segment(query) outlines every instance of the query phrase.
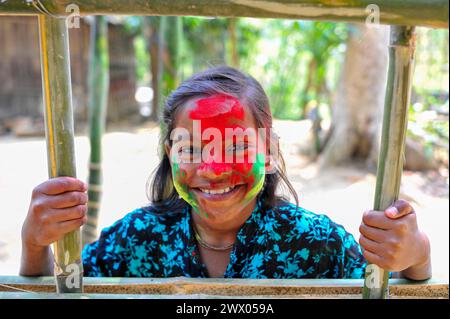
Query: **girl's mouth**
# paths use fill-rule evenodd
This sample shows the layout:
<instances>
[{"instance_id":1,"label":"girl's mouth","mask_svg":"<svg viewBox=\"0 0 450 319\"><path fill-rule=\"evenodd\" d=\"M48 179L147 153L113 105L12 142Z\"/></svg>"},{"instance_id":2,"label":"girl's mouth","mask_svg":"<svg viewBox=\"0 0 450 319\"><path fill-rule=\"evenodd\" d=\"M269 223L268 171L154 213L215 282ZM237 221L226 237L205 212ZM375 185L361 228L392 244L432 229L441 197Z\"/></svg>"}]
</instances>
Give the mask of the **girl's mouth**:
<instances>
[{"instance_id":1,"label":"girl's mouth","mask_svg":"<svg viewBox=\"0 0 450 319\"><path fill-rule=\"evenodd\" d=\"M242 189L244 188L244 184L239 184L241 185L230 186L232 187L220 188L213 189L199 188L193 188L193 190L197 196L199 196L205 199L213 201L217 201L226 200L232 197L236 194Z\"/></svg>"}]
</instances>

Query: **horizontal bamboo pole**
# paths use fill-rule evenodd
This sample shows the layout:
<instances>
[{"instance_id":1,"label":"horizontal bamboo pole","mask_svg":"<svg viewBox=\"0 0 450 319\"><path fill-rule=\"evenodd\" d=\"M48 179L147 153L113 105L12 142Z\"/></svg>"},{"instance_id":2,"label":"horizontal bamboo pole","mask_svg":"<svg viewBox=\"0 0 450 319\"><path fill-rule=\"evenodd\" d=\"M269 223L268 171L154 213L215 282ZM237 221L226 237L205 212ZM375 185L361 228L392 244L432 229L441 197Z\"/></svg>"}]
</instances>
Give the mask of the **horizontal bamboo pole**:
<instances>
[{"instance_id":1,"label":"horizontal bamboo pole","mask_svg":"<svg viewBox=\"0 0 450 319\"><path fill-rule=\"evenodd\" d=\"M308 0L200 0L88 0L81 1L66 0L1 0L0 5L0 15L30 15L42 13L53 15L69 16L78 14L82 15L150 15L173 16L215 16L269 18L304 19L343 22L366 22L369 15L374 14L379 10L379 21L383 24L403 25L410 26L414 25L437 28L448 28L449 15L448 11L449 5L448 0Z\"/></svg>"},{"instance_id":2,"label":"horizontal bamboo pole","mask_svg":"<svg viewBox=\"0 0 450 319\"><path fill-rule=\"evenodd\" d=\"M175 277L171 278L131 278L109 277L98 278L92 277L84 277L84 290L85 296L103 298L107 296L121 296L121 298L158 298L171 297L181 298L181 296L216 298L220 296L243 296L249 297L262 296L268 297L273 296L281 298L289 297L304 298L310 296L321 297L344 297L361 298L363 280L359 279L240 279ZM396 297L437 298L448 298L448 279L441 280L433 279L418 282L404 279L391 279L391 296ZM54 293L54 277L40 277L0 276L0 299L2 292L19 293L30 290L29 296L38 298ZM50 298L55 298L55 295L50 295Z\"/></svg>"},{"instance_id":3,"label":"horizontal bamboo pole","mask_svg":"<svg viewBox=\"0 0 450 319\"><path fill-rule=\"evenodd\" d=\"M49 178L61 176L76 176L76 171L74 149L74 137L71 82L69 52L69 42L65 19L57 19L39 14L39 22L42 78L43 88L48 164ZM81 242L80 229L67 234L54 244L54 257L55 265L54 269L58 292L62 293L69 292L78 293L82 292L82 281L83 271L81 259Z\"/></svg>"}]
</instances>

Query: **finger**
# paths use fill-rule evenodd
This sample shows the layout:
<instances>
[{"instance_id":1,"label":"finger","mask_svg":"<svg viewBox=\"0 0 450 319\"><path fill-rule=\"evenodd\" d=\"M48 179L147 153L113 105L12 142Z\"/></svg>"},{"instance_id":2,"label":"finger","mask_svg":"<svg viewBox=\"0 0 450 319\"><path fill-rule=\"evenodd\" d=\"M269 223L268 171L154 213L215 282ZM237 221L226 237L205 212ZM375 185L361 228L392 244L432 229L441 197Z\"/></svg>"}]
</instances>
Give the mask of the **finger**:
<instances>
[{"instance_id":1,"label":"finger","mask_svg":"<svg viewBox=\"0 0 450 319\"><path fill-rule=\"evenodd\" d=\"M377 243L381 243L385 242L386 236L387 236L386 231L381 229L368 226L363 223L360 226L359 230L361 234L362 235L367 238Z\"/></svg>"},{"instance_id":2,"label":"finger","mask_svg":"<svg viewBox=\"0 0 450 319\"><path fill-rule=\"evenodd\" d=\"M53 209L48 212L47 219L52 222L55 223L60 223L64 222L78 219L82 218L86 216L87 210L87 206L88 205L84 204L82 205L78 205L73 207L60 209Z\"/></svg>"},{"instance_id":3,"label":"finger","mask_svg":"<svg viewBox=\"0 0 450 319\"><path fill-rule=\"evenodd\" d=\"M395 200L394 204L385 210L385 215L390 218L392 219L396 219L414 212L414 210L412 206L406 201L401 199L396 201Z\"/></svg>"},{"instance_id":4,"label":"finger","mask_svg":"<svg viewBox=\"0 0 450 319\"><path fill-rule=\"evenodd\" d=\"M58 230L58 231L63 233L64 234L65 234L78 229L87 222L87 216L84 216L84 217L68 221L62 222L57 224Z\"/></svg>"},{"instance_id":5,"label":"finger","mask_svg":"<svg viewBox=\"0 0 450 319\"><path fill-rule=\"evenodd\" d=\"M383 249L380 244L376 242L369 239L363 235L361 235L359 239L359 243L363 249L372 253L379 255L382 253L382 249Z\"/></svg>"},{"instance_id":6,"label":"finger","mask_svg":"<svg viewBox=\"0 0 450 319\"><path fill-rule=\"evenodd\" d=\"M363 255L368 262L368 263L377 265L378 266L382 268L383 262L383 258L380 256L374 253L367 250L363 250Z\"/></svg>"},{"instance_id":7,"label":"finger","mask_svg":"<svg viewBox=\"0 0 450 319\"><path fill-rule=\"evenodd\" d=\"M87 185L83 182L73 177L63 176L65 177L58 177L50 179L43 183L37 186L34 190L35 192L47 195L53 195L60 194L65 192L74 191L79 191L83 192L87 190Z\"/></svg>"},{"instance_id":8,"label":"finger","mask_svg":"<svg viewBox=\"0 0 450 319\"><path fill-rule=\"evenodd\" d=\"M58 209L74 207L75 206L85 204L88 202L88 196L85 192L75 191L71 191L64 193L60 194L51 196L46 196L44 200L48 203L48 207Z\"/></svg>"},{"instance_id":9,"label":"finger","mask_svg":"<svg viewBox=\"0 0 450 319\"><path fill-rule=\"evenodd\" d=\"M386 230L394 228L393 227L393 221L389 218L386 216L384 211L376 211L370 210L372 211L366 211L363 215L363 221L366 225L377 228Z\"/></svg>"}]
</instances>

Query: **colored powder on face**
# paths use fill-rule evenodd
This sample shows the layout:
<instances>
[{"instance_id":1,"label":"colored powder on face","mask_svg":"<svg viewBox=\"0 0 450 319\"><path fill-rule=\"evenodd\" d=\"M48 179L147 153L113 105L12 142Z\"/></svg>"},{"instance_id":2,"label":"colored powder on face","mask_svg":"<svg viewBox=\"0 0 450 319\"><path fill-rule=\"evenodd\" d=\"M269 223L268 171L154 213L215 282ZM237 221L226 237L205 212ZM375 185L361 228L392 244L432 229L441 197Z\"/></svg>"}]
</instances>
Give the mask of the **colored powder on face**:
<instances>
[{"instance_id":1,"label":"colored powder on face","mask_svg":"<svg viewBox=\"0 0 450 319\"><path fill-rule=\"evenodd\" d=\"M223 95L216 95L214 96L198 100L194 109L189 112L189 117L193 120L200 120L202 128L202 136L205 129L212 128L218 129L221 132L223 139L226 135L226 128L231 128L242 127L233 122L243 120L245 116L244 109L239 100L231 96Z\"/></svg>"},{"instance_id":2,"label":"colored powder on face","mask_svg":"<svg viewBox=\"0 0 450 319\"><path fill-rule=\"evenodd\" d=\"M199 120L208 119L221 116L233 117L237 119L244 119L244 112L243 108L238 99L231 96L223 95L216 95L211 97L205 98L198 100L196 104L196 108L189 113L191 119L195 119Z\"/></svg>"},{"instance_id":3,"label":"colored powder on face","mask_svg":"<svg viewBox=\"0 0 450 319\"><path fill-rule=\"evenodd\" d=\"M223 139L225 138L226 134L225 128L229 128L233 129L238 128L245 129L236 123L232 123L233 120L244 120L244 109L238 99L234 97L226 95L215 95L207 98L200 99L196 102L196 106L189 114L190 118L194 120L201 120L202 131L201 133L203 136L204 131L209 128L214 128L220 131ZM210 163L204 163L198 168L200 171L210 169L217 175L232 171L233 165L229 163L218 163L214 161ZM222 153L222 160L225 160L225 151L223 148Z\"/></svg>"},{"instance_id":4,"label":"colored powder on face","mask_svg":"<svg viewBox=\"0 0 450 319\"><path fill-rule=\"evenodd\" d=\"M251 185L248 190L245 198L244 201L249 201L256 197L263 187L265 179L265 154L263 153L258 153L256 156L256 160L252 168L250 175L253 176L253 181Z\"/></svg>"},{"instance_id":5,"label":"colored powder on face","mask_svg":"<svg viewBox=\"0 0 450 319\"><path fill-rule=\"evenodd\" d=\"M239 182L243 182L247 184L246 194L241 204L242 208L246 206L249 202L255 198L261 190L264 184L265 178L265 173L264 169L265 161L265 153L258 153L256 156L256 160L254 164L249 163L243 164L234 164L237 166L233 172L232 183L234 185ZM188 190L188 186L183 180L186 174L184 170L180 169L179 164L174 161L172 167L172 174L175 187L178 193L194 210L197 214L201 214L200 212L199 205L193 193ZM204 211L204 216L208 219L208 214ZM210 184L214 187L213 183Z\"/></svg>"},{"instance_id":6,"label":"colored powder on face","mask_svg":"<svg viewBox=\"0 0 450 319\"><path fill-rule=\"evenodd\" d=\"M228 172L231 172L233 168L231 163L220 163L213 162L209 163L203 163L199 166L198 171L204 171L210 169L212 170L215 175L221 175Z\"/></svg>"},{"instance_id":7,"label":"colored powder on face","mask_svg":"<svg viewBox=\"0 0 450 319\"><path fill-rule=\"evenodd\" d=\"M185 171L180 169L179 165L174 158L172 162L172 177L175 188L180 197L184 199L194 210L198 214L200 214L199 206L193 194L188 190L188 186L183 181L186 175ZM205 211L205 217L208 217L207 213Z\"/></svg>"},{"instance_id":8,"label":"colored powder on face","mask_svg":"<svg viewBox=\"0 0 450 319\"><path fill-rule=\"evenodd\" d=\"M198 100L194 109L189 114L190 118L194 120L201 120L202 133L208 128L214 128L219 129L223 138L226 136L225 128L244 128L238 124L236 120L244 120L244 109L238 99L231 96L223 95L217 95L210 97ZM248 163L248 155L244 159L244 163L217 163L213 161L210 163L203 163L196 169L199 171L206 170L210 170L217 176L230 172L230 180L231 185L243 184L247 184L246 194L242 203L242 208L248 204L261 190L263 186L265 178L264 168L265 162L265 155L262 153L256 155L256 163ZM200 213L199 205L194 194L189 189L182 175L187 173L179 169L179 164L173 161L172 170L174 185L177 191L182 198L192 206L195 212ZM225 159L225 154L223 153L221 158ZM211 186L214 187L214 182L211 182Z\"/></svg>"}]
</instances>

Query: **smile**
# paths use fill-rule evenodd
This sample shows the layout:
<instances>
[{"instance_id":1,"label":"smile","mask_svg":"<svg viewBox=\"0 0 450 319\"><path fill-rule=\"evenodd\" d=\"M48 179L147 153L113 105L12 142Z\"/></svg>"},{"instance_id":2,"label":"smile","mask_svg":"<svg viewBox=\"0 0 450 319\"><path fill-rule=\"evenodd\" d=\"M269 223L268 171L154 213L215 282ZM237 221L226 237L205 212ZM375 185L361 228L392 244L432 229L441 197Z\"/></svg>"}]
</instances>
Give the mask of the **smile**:
<instances>
[{"instance_id":1,"label":"smile","mask_svg":"<svg viewBox=\"0 0 450 319\"><path fill-rule=\"evenodd\" d=\"M222 194L227 193L233 190L236 187L227 187L227 188L211 190L213 189L207 189L199 188L203 193L212 194Z\"/></svg>"},{"instance_id":2,"label":"smile","mask_svg":"<svg viewBox=\"0 0 450 319\"><path fill-rule=\"evenodd\" d=\"M239 184L241 185L229 186L231 187L213 189L199 188L193 188L193 191L199 196L203 198L208 200L215 201L226 200L232 197L239 192L239 190L243 189L244 184Z\"/></svg>"}]
</instances>

